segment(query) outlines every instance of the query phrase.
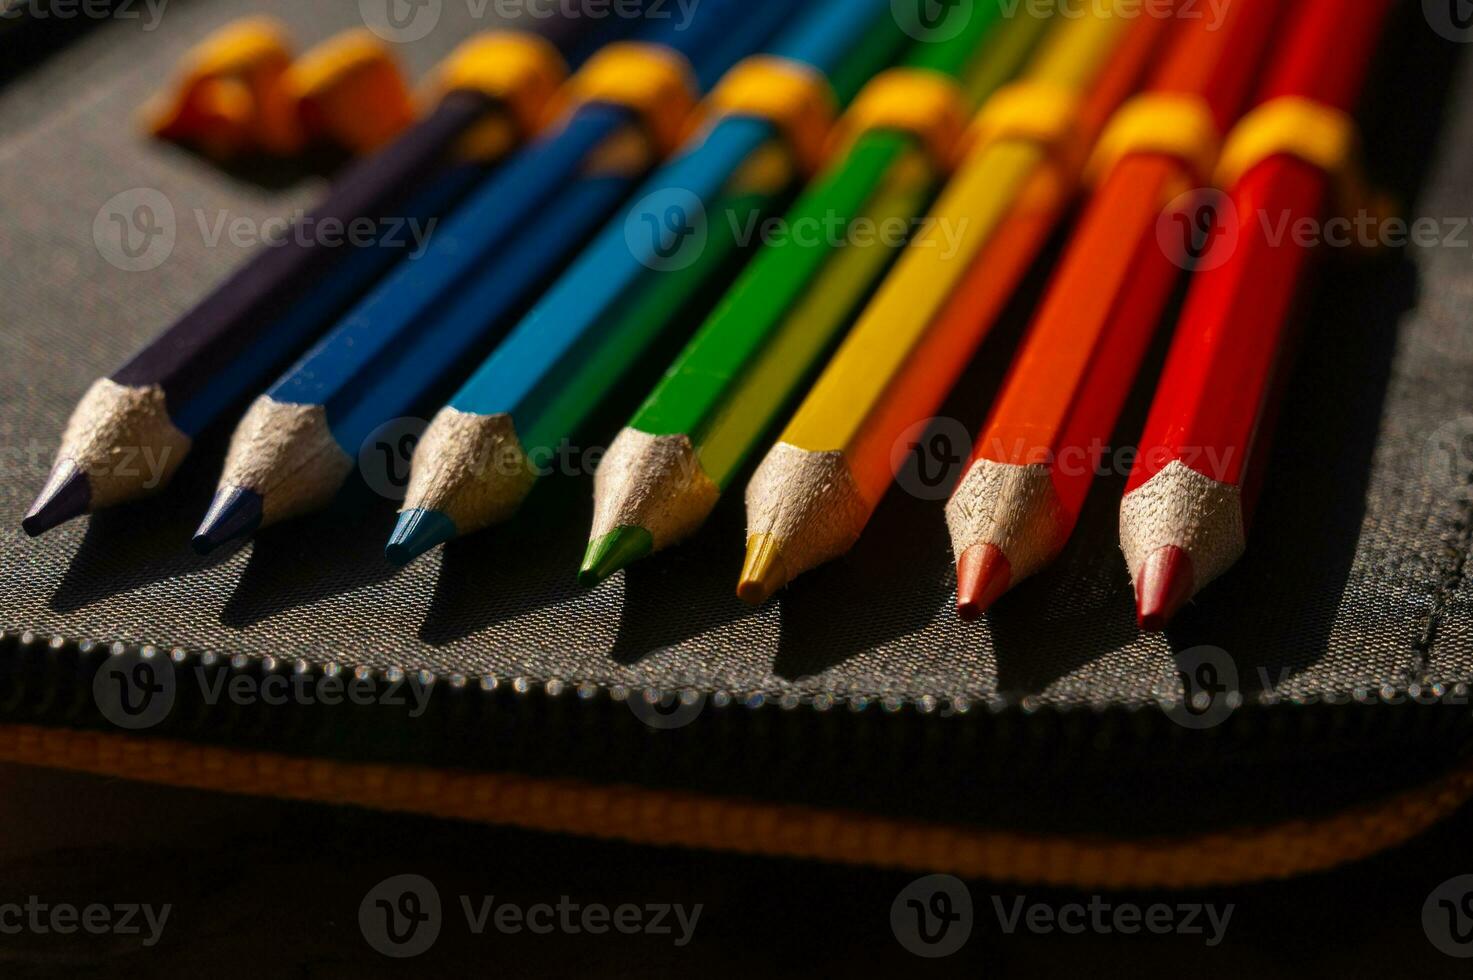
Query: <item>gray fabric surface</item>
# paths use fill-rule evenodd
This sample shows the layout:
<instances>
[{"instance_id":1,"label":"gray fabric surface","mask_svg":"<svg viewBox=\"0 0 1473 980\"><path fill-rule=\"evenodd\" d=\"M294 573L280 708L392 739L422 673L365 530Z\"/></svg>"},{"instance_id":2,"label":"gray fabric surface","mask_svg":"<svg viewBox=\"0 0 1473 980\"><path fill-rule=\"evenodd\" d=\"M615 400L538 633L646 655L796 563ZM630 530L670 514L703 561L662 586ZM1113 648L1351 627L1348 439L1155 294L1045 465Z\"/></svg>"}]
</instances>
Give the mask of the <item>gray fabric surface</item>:
<instances>
[{"instance_id":1,"label":"gray fabric surface","mask_svg":"<svg viewBox=\"0 0 1473 980\"><path fill-rule=\"evenodd\" d=\"M0 92L0 444L6 455L0 490L0 627L67 636L460 674L750 692L1030 698L1045 705L1142 701L1178 691L1174 653L1207 643L1228 650L1250 695L1269 677L1280 695L1350 695L1360 689L1473 679L1473 595L1463 569L1469 552L1473 457L1465 453L1449 475L1429 466L1435 432L1462 419L1473 433L1473 248L1415 249L1376 264L1334 255L1308 306L1312 351L1296 372L1249 556L1231 576L1210 589L1166 638L1137 632L1113 519L1123 478L1101 480L1062 562L974 627L959 623L951 610L953 578L940 503L893 492L853 555L803 579L780 602L752 613L731 594L742 551L741 493L731 493L699 539L585 595L572 582L590 514L590 479L548 480L519 520L396 572L379 557L394 506L363 488L348 491L331 514L272 530L235 555L201 560L187 550L187 536L207 504L229 426L208 436L163 497L76 523L35 542L19 533L19 517L44 477L63 422L80 393L245 257L233 246L205 247L193 211L261 218L311 201L317 181L259 183L227 175L178 149L141 139L130 119L180 54L207 30L248 9L268 9L293 25L304 46L355 20L357 5L196 0L171 4L157 32L123 22L104 24ZM1473 154L1473 80L1456 52L1410 15L1382 79L1397 79L1375 124L1378 172L1411 194L1415 215L1473 216L1473 186L1465 163ZM93 219L109 197L136 186L162 190L179 214L179 236L170 259L150 273L124 273L105 262L92 242ZM1024 318L1016 310L983 353L969 388L948 410L974 427ZM466 5L446 2L441 28L403 52L419 74L455 42ZM606 441L631 407L627 396L580 439ZM1144 391L1120 429L1125 442L1139 432ZM645 381L663 366L650 357Z\"/></svg>"}]
</instances>

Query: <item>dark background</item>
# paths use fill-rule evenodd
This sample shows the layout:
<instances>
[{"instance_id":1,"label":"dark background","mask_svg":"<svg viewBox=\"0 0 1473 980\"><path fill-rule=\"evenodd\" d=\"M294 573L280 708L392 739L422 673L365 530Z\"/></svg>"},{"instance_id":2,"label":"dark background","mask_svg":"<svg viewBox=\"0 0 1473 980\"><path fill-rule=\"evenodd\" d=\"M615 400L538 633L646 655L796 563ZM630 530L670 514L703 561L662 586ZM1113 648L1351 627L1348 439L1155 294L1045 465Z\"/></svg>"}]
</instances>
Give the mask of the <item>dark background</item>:
<instances>
[{"instance_id":1,"label":"dark background","mask_svg":"<svg viewBox=\"0 0 1473 980\"><path fill-rule=\"evenodd\" d=\"M1114 902L1203 902L1236 905L1222 945L1207 949L1201 936L1003 935L992 909L995 895L1010 909L1017 896L1054 905L1089 899L1089 894L968 881L977 921L963 950L944 960L923 961L900 947L889 926L890 904L915 874L614 844L338 808L165 789L125 781L0 766L0 901L36 894L51 902L144 902L175 905L158 946L141 950L137 937L0 936L0 973L8 977L223 976L335 977L397 975L409 968L431 976L583 977L774 976L1085 976L1234 978L1467 976L1469 963L1435 951L1422 930L1421 909L1432 889L1455 874L1473 873L1473 809L1410 844L1335 873L1249 887L1171 893L1106 895ZM464 894L527 905L542 902L704 904L690 946L677 950L668 936L471 935L453 897ZM358 927L358 907L367 891L386 877L419 873L436 884L447 918L432 949L413 960L391 962L369 947Z\"/></svg>"}]
</instances>

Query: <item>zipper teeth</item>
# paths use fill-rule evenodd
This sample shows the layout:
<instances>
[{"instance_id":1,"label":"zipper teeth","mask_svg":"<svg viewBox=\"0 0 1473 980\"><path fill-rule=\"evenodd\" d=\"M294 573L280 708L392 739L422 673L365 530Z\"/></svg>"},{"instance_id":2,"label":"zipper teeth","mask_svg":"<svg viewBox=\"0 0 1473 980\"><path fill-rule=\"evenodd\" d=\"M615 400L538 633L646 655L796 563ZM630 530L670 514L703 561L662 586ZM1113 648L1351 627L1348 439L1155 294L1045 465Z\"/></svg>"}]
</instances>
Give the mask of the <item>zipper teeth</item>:
<instances>
[{"instance_id":1,"label":"zipper teeth","mask_svg":"<svg viewBox=\"0 0 1473 980\"><path fill-rule=\"evenodd\" d=\"M1470 712L1319 707L1295 711L1238 710L1218 726L1194 732L1178 724L1159 706L1108 711L1086 708L1054 710L1015 701L1016 709L891 698L820 701L707 695L684 730L673 738L648 738L657 726L643 711L618 709L635 697L658 702L660 692L556 679L439 677L395 669L345 668L335 662L190 652L177 648L166 654L177 672L197 670L212 689L241 677L306 675L305 685L330 677L373 683L369 704L267 703L191 694L179 698L153 734L240 748L265 748L297 755L361 758L365 745L370 758L556 774L669 787L707 785L710 771L762 773L782 795L859 805L848 788L884 771L942 786L962 769L987 782L1017 779L1017 768L1055 778L1079 778L1079 766L1105 766L1116 775L1190 773L1191 767L1216 766L1229 781L1265 766L1313 774L1369 747L1399 746L1408 759L1459 759L1473 740ZM91 642L30 631L0 634L0 719L119 732L93 695L100 668L111 656L164 653L157 645ZM412 715L376 695L407 680L421 683L425 714ZM959 804L918 796L913 802L926 812L949 813ZM617 761L588 748L603 744ZM827 775L814 784L814 769Z\"/></svg>"},{"instance_id":2,"label":"zipper teeth","mask_svg":"<svg viewBox=\"0 0 1473 980\"><path fill-rule=\"evenodd\" d=\"M224 665L240 671L253 666L272 674L288 663L292 673L323 677L349 676L366 681L397 683L411 676L431 691L442 684L454 691L477 689L488 694L507 690L519 697L543 695L556 698L571 690L584 703L604 694L615 703L641 696L652 702L667 697L706 697L718 710L740 705L753 709L771 706L790 711L803 708L822 713L844 706L857 713L873 708L892 715L909 709L921 715L965 715L977 711L1000 714L1014 710L1026 716L1047 713L1061 715L1099 715L1110 709L1132 713L1180 708L1181 700L1137 699L1096 704L1055 704L1032 696L920 695L862 692L805 694L759 689L738 691L689 685L662 686L615 683L526 674L504 676L445 673L394 666L383 668L296 656L283 659L272 655L224 654L153 643L83 639L35 630L0 629L0 651L12 647L72 651L84 657L105 653L118 656L132 651L157 656L165 651L176 667L212 669ZM1368 706L1408 702L1431 705L1449 696L1466 705L1473 697L1468 680L1439 680L1425 673L1419 681L1363 687L1348 696L1280 696L1269 690L1254 691L1233 706L1240 707L1291 705Z\"/></svg>"},{"instance_id":3,"label":"zipper teeth","mask_svg":"<svg viewBox=\"0 0 1473 980\"><path fill-rule=\"evenodd\" d=\"M1215 727L1190 731L1162 710L1032 709L952 711L949 705L894 700L833 701L827 709L797 700L708 696L678 725L661 724L636 703L627 708L620 702L655 696L610 685L516 678L487 682L425 675L422 689L402 670L351 669L311 660L169 652L144 644L78 642L32 631L0 633L0 724L37 725L57 731L129 736L243 753L262 752L332 764L388 765L427 771L517 772L535 779L575 779L594 785L629 785L657 792L691 791L726 798L736 785L769 803L872 812L878 817L973 822L978 813L994 813L997 790L1043 801L1030 827L1083 833L1077 802L1127 785L1164 795L1151 826L1213 827L1240 811L1255 823L1265 807L1240 805L1257 785L1281 787L1265 812L1293 816L1299 805L1284 807L1305 786L1322 786L1316 807L1355 803L1445 774L1473 751L1473 712L1317 705L1295 710L1237 710ZM174 695L164 715L145 729L128 725L96 693L108 660L146 651L174 665ZM303 697L265 698L264 677L305 675ZM1093 820L1128 837L1141 832L1140 824L1110 808ZM333 674L342 680L333 704L316 685ZM349 680L370 683L362 700L342 696ZM1191 787L1205 771L1215 774L1206 795ZM244 699L230 694L241 677L249 678ZM398 701L383 697L397 681ZM1060 797L1047 789L1070 786Z\"/></svg>"}]
</instances>

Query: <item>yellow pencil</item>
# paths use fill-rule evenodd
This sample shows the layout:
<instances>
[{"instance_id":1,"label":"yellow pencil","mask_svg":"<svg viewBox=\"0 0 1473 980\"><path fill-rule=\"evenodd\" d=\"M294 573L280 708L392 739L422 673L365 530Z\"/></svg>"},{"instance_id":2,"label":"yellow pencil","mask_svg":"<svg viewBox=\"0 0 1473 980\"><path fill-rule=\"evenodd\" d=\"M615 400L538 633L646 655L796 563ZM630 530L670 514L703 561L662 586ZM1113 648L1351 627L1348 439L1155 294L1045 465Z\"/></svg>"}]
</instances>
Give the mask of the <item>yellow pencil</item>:
<instances>
[{"instance_id":1,"label":"yellow pencil","mask_svg":"<svg viewBox=\"0 0 1473 980\"><path fill-rule=\"evenodd\" d=\"M738 594L748 603L760 603L801 573L843 554L855 543L892 479L891 451L905 430L934 412L981 341L1001 305L1036 254L1078 182L1084 156L1112 112L1135 87L1168 23L1168 18L1130 16L1134 0L1113 0L1054 28L1020 83L1001 91L979 113L975 145L936 204L927 230L910 244L747 487L748 543Z\"/></svg>"}]
</instances>

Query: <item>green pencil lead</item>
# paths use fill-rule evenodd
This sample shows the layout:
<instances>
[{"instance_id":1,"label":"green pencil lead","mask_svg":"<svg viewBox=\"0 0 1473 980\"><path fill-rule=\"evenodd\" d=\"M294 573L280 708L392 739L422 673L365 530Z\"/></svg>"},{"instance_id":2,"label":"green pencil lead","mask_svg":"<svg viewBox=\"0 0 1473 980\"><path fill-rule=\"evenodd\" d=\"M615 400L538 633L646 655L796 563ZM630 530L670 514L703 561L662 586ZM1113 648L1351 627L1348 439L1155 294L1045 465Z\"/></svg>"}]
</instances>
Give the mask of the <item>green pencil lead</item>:
<instances>
[{"instance_id":1,"label":"green pencil lead","mask_svg":"<svg viewBox=\"0 0 1473 980\"><path fill-rule=\"evenodd\" d=\"M653 549L653 540L649 531L642 527L634 526L620 526L588 544L578 578L579 584L586 588L591 588L601 583L618 571L649 555Z\"/></svg>"}]
</instances>

